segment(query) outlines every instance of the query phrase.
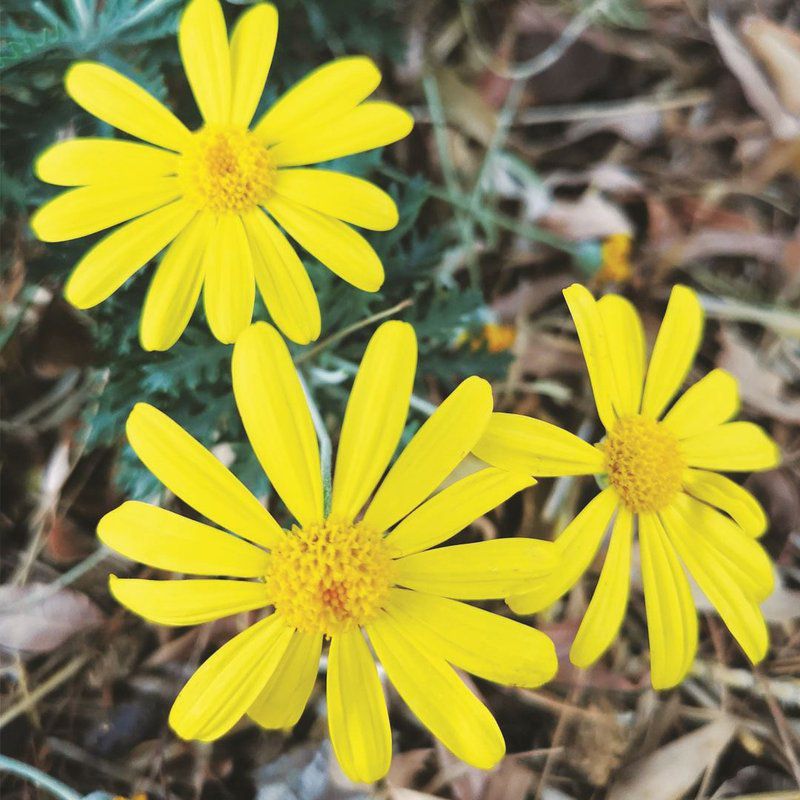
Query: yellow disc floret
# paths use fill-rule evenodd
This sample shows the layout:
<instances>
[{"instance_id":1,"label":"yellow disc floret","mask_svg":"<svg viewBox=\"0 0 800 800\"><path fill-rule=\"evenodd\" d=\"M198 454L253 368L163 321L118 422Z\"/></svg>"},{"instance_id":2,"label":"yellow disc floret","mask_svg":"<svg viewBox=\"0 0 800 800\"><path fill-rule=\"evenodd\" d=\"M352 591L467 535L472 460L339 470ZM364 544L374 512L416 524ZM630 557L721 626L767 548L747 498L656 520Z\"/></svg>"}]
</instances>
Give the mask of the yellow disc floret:
<instances>
[{"instance_id":1,"label":"yellow disc floret","mask_svg":"<svg viewBox=\"0 0 800 800\"><path fill-rule=\"evenodd\" d=\"M329 519L323 523L289 531L279 546L272 551L267 584L268 593L275 608L289 625L306 632L322 633L328 636L370 622L385 605L391 583L392 561L382 535L361 524L340 523Z\"/></svg>"},{"instance_id":2,"label":"yellow disc floret","mask_svg":"<svg viewBox=\"0 0 800 800\"><path fill-rule=\"evenodd\" d=\"M633 416L618 420L601 446L606 456L606 469L610 483L615 488L624 504L633 512L648 512L657 511L669 504L681 487L684 465L681 457L677 438L659 422L642 416Z\"/></svg>"},{"instance_id":3,"label":"yellow disc floret","mask_svg":"<svg viewBox=\"0 0 800 800\"><path fill-rule=\"evenodd\" d=\"M221 126L206 126L194 135L192 145L183 154L180 162L179 173L186 197L195 202L199 207L208 209L216 213L234 212L239 213L248 211L268 199L273 185L276 168L269 151L255 135L246 130Z\"/></svg>"}]
</instances>

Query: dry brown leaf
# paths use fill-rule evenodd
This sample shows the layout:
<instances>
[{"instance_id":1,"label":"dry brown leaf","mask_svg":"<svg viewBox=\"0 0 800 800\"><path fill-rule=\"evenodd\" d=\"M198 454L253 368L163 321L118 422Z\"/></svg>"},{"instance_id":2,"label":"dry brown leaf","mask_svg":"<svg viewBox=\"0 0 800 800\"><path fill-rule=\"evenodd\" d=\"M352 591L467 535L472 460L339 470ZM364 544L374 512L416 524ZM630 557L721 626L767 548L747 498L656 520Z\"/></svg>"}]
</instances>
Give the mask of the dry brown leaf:
<instances>
[{"instance_id":1,"label":"dry brown leaf","mask_svg":"<svg viewBox=\"0 0 800 800\"><path fill-rule=\"evenodd\" d=\"M774 136L779 139L790 140L800 136L800 121L785 109L759 67L730 27L724 15L720 10L723 6L717 2L717 8L713 9L709 16L709 26L713 37L723 59L729 68L736 76L749 103L763 118L769 125Z\"/></svg>"},{"instance_id":2,"label":"dry brown leaf","mask_svg":"<svg viewBox=\"0 0 800 800\"><path fill-rule=\"evenodd\" d=\"M726 716L672 742L630 765L620 772L610 789L607 800L679 800L699 780L706 769L713 765L728 745L736 731L736 721Z\"/></svg>"},{"instance_id":3,"label":"dry brown leaf","mask_svg":"<svg viewBox=\"0 0 800 800\"><path fill-rule=\"evenodd\" d=\"M42 583L33 583L22 586L0 586L0 608L11 610L0 612L0 647L28 655L52 652L73 635L98 627L105 620L102 612L88 597L76 591L66 588L44 596L49 587Z\"/></svg>"},{"instance_id":4,"label":"dry brown leaf","mask_svg":"<svg viewBox=\"0 0 800 800\"><path fill-rule=\"evenodd\" d=\"M786 240L779 236L721 229L707 229L698 232L685 239L676 249L677 264L683 264L713 257L732 256L739 258L750 257L774 264L782 264L787 244Z\"/></svg>"},{"instance_id":5,"label":"dry brown leaf","mask_svg":"<svg viewBox=\"0 0 800 800\"><path fill-rule=\"evenodd\" d=\"M442 799L438 796L406 788L391 788L389 796L392 800L440 800Z\"/></svg>"},{"instance_id":6,"label":"dry brown leaf","mask_svg":"<svg viewBox=\"0 0 800 800\"><path fill-rule=\"evenodd\" d=\"M661 112L655 108L635 113L621 114L614 116L600 116L595 119L578 122L570 126L567 135L567 140L574 142L600 132L608 131L616 134L621 138L631 143L642 147L651 144L661 134L663 125Z\"/></svg>"},{"instance_id":7,"label":"dry brown leaf","mask_svg":"<svg viewBox=\"0 0 800 800\"><path fill-rule=\"evenodd\" d=\"M612 234L626 234L633 235L633 226L620 207L613 203L597 192L585 192L578 201L555 201L544 216L537 221L543 225L572 241L579 241L593 239L601 239Z\"/></svg>"},{"instance_id":8,"label":"dry brown leaf","mask_svg":"<svg viewBox=\"0 0 800 800\"><path fill-rule=\"evenodd\" d=\"M514 758L505 758L496 770L491 774L484 794L481 800L526 800L534 778L533 772Z\"/></svg>"},{"instance_id":9,"label":"dry brown leaf","mask_svg":"<svg viewBox=\"0 0 800 800\"><path fill-rule=\"evenodd\" d=\"M763 63L775 84L777 92L785 108L793 114L800 114L800 35L795 31L775 23L760 15L750 15L743 20L740 26L740 30L750 48Z\"/></svg>"},{"instance_id":10,"label":"dry brown leaf","mask_svg":"<svg viewBox=\"0 0 800 800\"><path fill-rule=\"evenodd\" d=\"M395 754L392 760L390 770L387 777L387 781L391 787L404 788L413 784L415 778L426 766L432 756L432 748L417 748L409 751Z\"/></svg>"},{"instance_id":11,"label":"dry brown leaf","mask_svg":"<svg viewBox=\"0 0 800 800\"><path fill-rule=\"evenodd\" d=\"M440 95L447 117L448 122L468 136L475 139L486 147L492 140L497 123L495 112L489 106L478 91L462 82L452 70L442 68L436 75Z\"/></svg>"},{"instance_id":12,"label":"dry brown leaf","mask_svg":"<svg viewBox=\"0 0 800 800\"><path fill-rule=\"evenodd\" d=\"M727 370L737 379L741 398L744 403L762 413L791 424L800 424L800 398L790 399L785 395L786 377L771 368L758 351L749 345L745 339L737 334L729 326L722 326L719 337L722 348L717 363L719 367Z\"/></svg>"}]
</instances>

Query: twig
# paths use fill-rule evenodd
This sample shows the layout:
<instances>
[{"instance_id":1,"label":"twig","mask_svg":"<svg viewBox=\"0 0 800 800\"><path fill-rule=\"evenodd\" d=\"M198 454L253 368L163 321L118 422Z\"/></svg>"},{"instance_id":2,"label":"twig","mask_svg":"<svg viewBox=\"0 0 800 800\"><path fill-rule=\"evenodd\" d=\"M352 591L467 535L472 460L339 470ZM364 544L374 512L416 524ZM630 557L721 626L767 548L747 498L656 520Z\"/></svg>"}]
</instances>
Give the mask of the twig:
<instances>
[{"instance_id":1,"label":"twig","mask_svg":"<svg viewBox=\"0 0 800 800\"><path fill-rule=\"evenodd\" d=\"M800 683L795 680L772 680L762 677L760 685L750 670L724 667L718 664L713 664L697 659L692 666L691 674L726 686L734 689L749 691L759 697L765 698L764 681L768 686L771 694L782 706L796 708L800 708Z\"/></svg>"},{"instance_id":2,"label":"twig","mask_svg":"<svg viewBox=\"0 0 800 800\"><path fill-rule=\"evenodd\" d=\"M4 772L21 777L37 787L62 800L81 800L82 795L33 766L5 756L0 755L0 772Z\"/></svg>"},{"instance_id":3,"label":"twig","mask_svg":"<svg viewBox=\"0 0 800 800\"><path fill-rule=\"evenodd\" d=\"M707 315L717 319L730 320L741 322L753 322L776 331L800 339L800 315L792 311L785 311L762 308L729 298L719 298L703 293L698 293L698 298Z\"/></svg>"},{"instance_id":4,"label":"twig","mask_svg":"<svg viewBox=\"0 0 800 800\"><path fill-rule=\"evenodd\" d=\"M517 125L543 125L557 123L574 122L641 114L646 112L668 110L700 105L711 100L714 94L707 90L693 90L678 95L662 96L655 95L619 101L600 101L583 104L548 106L524 110L517 115Z\"/></svg>"},{"instance_id":5,"label":"twig","mask_svg":"<svg viewBox=\"0 0 800 800\"><path fill-rule=\"evenodd\" d=\"M472 217L478 209L483 193L483 185L495 154L504 144L507 138L510 127L517 112L523 93L525 84L523 80L517 80L512 83L500 112L497 118L497 122L468 201L467 211Z\"/></svg>"},{"instance_id":6,"label":"twig","mask_svg":"<svg viewBox=\"0 0 800 800\"><path fill-rule=\"evenodd\" d=\"M40 603L60 590L70 585L103 561L111 552L102 544L98 549L82 561L50 583L42 590L19 600L4 607L0 612L0 616L11 613L15 613Z\"/></svg>"},{"instance_id":7,"label":"twig","mask_svg":"<svg viewBox=\"0 0 800 800\"><path fill-rule=\"evenodd\" d=\"M407 299L390 308L375 314L349 326L333 334L322 341L309 350L305 351L297 356L294 360L295 364L300 364L315 357L318 353L326 349L352 333L375 322L394 315L414 304L413 299Z\"/></svg>"},{"instance_id":8,"label":"twig","mask_svg":"<svg viewBox=\"0 0 800 800\"><path fill-rule=\"evenodd\" d=\"M499 227L527 240L541 243L575 256L579 250L576 246L560 236L527 223L522 223L507 215L479 208L473 212L473 217L484 224ZM425 187L428 195L469 212L469 204L467 199L461 195L455 196L442 188L429 184ZM411 182L411 177L384 164L379 170L390 179L403 183Z\"/></svg>"},{"instance_id":9,"label":"twig","mask_svg":"<svg viewBox=\"0 0 800 800\"><path fill-rule=\"evenodd\" d=\"M462 192L450 154L447 136L447 124L436 78L430 73L423 77L423 88L430 112L435 141L448 194L454 197L460 196ZM468 264L471 284L475 288L480 288L480 277L479 266L475 257L475 244L474 229L464 211L469 215L469 202L466 210L454 203L456 221L463 244L468 254Z\"/></svg>"},{"instance_id":10,"label":"twig","mask_svg":"<svg viewBox=\"0 0 800 800\"><path fill-rule=\"evenodd\" d=\"M769 708L784 749L784 753L791 768L795 782L800 789L800 761L783 713L773 694L769 683L758 670L756 674L758 682L762 688L766 702Z\"/></svg>"},{"instance_id":11,"label":"twig","mask_svg":"<svg viewBox=\"0 0 800 800\"><path fill-rule=\"evenodd\" d=\"M476 30L477 26L471 2L461 1L460 8L465 30L479 57L486 67L499 76L509 79L527 79L542 73L560 59L569 48L579 39L595 18L603 12L609 0L596 0L573 17L556 40L543 51L528 61L510 68L498 64L498 59L492 54L488 53L482 44Z\"/></svg>"},{"instance_id":12,"label":"twig","mask_svg":"<svg viewBox=\"0 0 800 800\"><path fill-rule=\"evenodd\" d=\"M7 710L0 716L0 730L22 713L32 706L49 693L65 682L81 669L92 656L88 653L84 653L77 656L27 695L18 703Z\"/></svg>"},{"instance_id":13,"label":"twig","mask_svg":"<svg viewBox=\"0 0 800 800\"><path fill-rule=\"evenodd\" d=\"M553 763L558 757L559 753L558 749L570 720L570 715L563 711L559 716L551 742L551 749L546 758L544 766L534 794L534 800L540 800L553 768ZM575 702L579 700L584 690L584 678L582 674L577 685L571 690L566 703L566 707L574 707Z\"/></svg>"}]
</instances>

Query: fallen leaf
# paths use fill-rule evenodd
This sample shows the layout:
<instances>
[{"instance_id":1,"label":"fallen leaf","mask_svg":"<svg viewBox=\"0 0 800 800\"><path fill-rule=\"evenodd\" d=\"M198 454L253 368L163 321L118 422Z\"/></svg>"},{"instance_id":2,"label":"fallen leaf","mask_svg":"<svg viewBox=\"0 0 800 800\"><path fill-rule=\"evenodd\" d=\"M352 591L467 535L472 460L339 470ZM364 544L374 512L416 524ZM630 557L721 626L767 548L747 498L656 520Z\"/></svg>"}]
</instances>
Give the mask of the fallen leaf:
<instances>
[{"instance_id":1,"label":"fallen leaf","mask_svg":"<svg viewBox=\"0 0 800 800\"><path fill-rule=\"evenodd\" d=\"M662 115L660 111L652 109L638 112L613 116L601 116L595 119L578 122L570 126L567 135L567 141L575 142L599 132L609 131L616 134L621 138L631 143L642 147L651 144L662 132Z\"/></svg>"},{"instance_id":2,"label":"fallen leaf","mask_svg":"<svg viewBox=\"0 0 800 800\"><path fill-rule=\"evenodd\" d=\"M611 786L607 800L679 800L699 780L706 769L716 761L728 745L736 731L736 722L727 716L718 720L678 739L660 748L651 754L635 762L621 771Z\"/></svg>"},{"instance_id":3,"label":"fallen leaf","mask_svg":"<svg viewBox=\"0 0 800 800\"><path fill-rule=\"evenodd\" d=\"M762 16L750 15L741 22L740 30L750 48L765 66L775 84L776 90L785 108L793 114L800 114L800 81L797 77L800 73L800 36L797 32L773 22Z\"/></svg>"},{"instance_id":4,"label":"fallen leaf","mask_svg":"<svg viewBox=\"0 0 800 800\"><path fill-rule=\"evenodd\" d=\"M717 365L731 373L737 380L742 401L759 412L790 424L800 424L800 398L791 398L786 395L785 386L792 379L773 368L763 355L752 347L729 326L721 326L719 338L722 347L718 360Z\"/></svg>"},{"instance_id":5,"label":"fallen leaf","mask_svg":"<svg viewBox=\"0 0 800 800\"><path fill-rule=\"evenodd\" d=\"M389 797L390 795L391 800L442 800L438 796L406 788L391 788Z\"/></svg>"},{"instance_id":6,"label":"fallen leaf","mask_svg":"<svg viewBox=\"0 0 800 800\"><path fill-rule=\"evenodd\" d=\"M709 15L709 27L722 59L737 78L749 103L769 125L774 136L779 139L790 140L800 136L800 121L785 109L756 62L731 29L722 11L723 4L717 2Z\"/></svg>"},{"instance_id":7,"label":"fallen leaf","mask_svg":"<svg viewBox=\"0 0 800 800\"><path fill-rule=\"evenodd\" d=\"M620 208L598 192L589 191L583 194L577 202L560 200L553 202L546 214L539 219L539 223L572 241L579 241L593 239L601 239L612 234L619 233L633 235L634 231L631 222Z\"/></svg>"},{"instance_id":8,"label":"fallen leaf","mask_svg":"<svg viewBox=\"0 0 800 800\"><path fill-rule=\"evenodd\" d=\"M528 796L535 776L530 769L514 758L505 758L496 770L491 773L484 795L481 800L524 800Z\"/></svg>"},{"instance_id":9,"label":"fallen leaf","mask_svg":"<svg viewBox=\"0 0 800 800\"><path fill-rule=\"evenodd\" d=\"M462 81L452 69L441 69L436 75L440 95L448 122L468 136L487 146L492 140L497 123L495 112L485 101L479 92Z\"/></svg>"},{"instance_id":10,"label":"fallen leaf","mask_svg":"<svg viewBox=\"0 0 800 800\"><path fill-rule=\"evenodd\" d=\"M0 612L0 647L28 655L52 652L73 635L98 627L104 621L104 616L97 606L84 594L67 588L45 595L51 588L45 583L32 583L22 586L0 586L0 608L5 609L11 607L10 611Z\"/></svg>"}]
</instances>

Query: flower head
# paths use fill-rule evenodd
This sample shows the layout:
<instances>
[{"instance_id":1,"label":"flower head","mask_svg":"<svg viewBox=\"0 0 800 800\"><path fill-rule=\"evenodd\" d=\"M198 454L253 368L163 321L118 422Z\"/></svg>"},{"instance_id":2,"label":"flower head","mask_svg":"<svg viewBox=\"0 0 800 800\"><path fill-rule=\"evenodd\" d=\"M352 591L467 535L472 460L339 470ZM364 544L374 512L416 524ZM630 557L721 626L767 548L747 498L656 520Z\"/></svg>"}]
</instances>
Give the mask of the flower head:
<instances>
[{"instance_id":1,"label":"flower head","mask_svg":"<svg viewBox=\"0 0 800 800\"><path fill-rule=\"evenodd\" d=\"M612 283L625 283L630 279L633 272L630 260L632 239L629 234L610 234L603 242L601 249L602 264L596 275L597 279L601 284Z\"/></svg>"},{"instance_id":2,"label":"flower head","mask_svg":"<svg viewBox=\"0 0 800 800\"><path fill-rule=\"evenodd\" d=\"M84 109L115 128L145 141L80 138L57 143L41 155L35 168L42 181L71 188L39 209L30 222L39 239L54 242L77 238L124 223L85 253L64 288L67 299L81 309L100 304L151 259L167 248L150 284L142 315L139 339L146 350L167 350L181 336L203 291L206 316L215 338L231 344L252 319L256 285L276 325L292 340L304 344L319 337L321 316L313 285L285 233L339 276L364 291L376 291L383 282L383 266L370 244L349 225L387 231L397 224L397 207L386 193L364 180L330 170L306 168L311 165L389 144L407 135L413 124L409 114L391 103L365 100L381 82L378 68L366 57L342 57L317 69L293 87L250 127L271 65L278 29L278 13L272 5L258 2L240 16L229 41L219 0L191 0L181 18L178 40L185 71L204 122L193 132L140 86L104 64L85 62L74 64L66 74L66 91Z\"/></svg>"},{"instance_id":3,"label":"flower head","mask_svg":"<svg viewBox=\"0 0 800 800\"><path fill-rule=\"evenodd\" d=\"M471 346L476 350L484 344L489 353L500 353L511 349L514 345L517 333L514 325L489 322L484 325L479 336L474 339Z\"/></svg>"},{"instance_id":4,"label":"flower head","mask_svg":"<svg viewBox=\"0 0 800 800\"><path fill-rule=\"evenodd\" d=\"M225 531L143 503L127 502L101 519L98 535L111 548L154 567L194 575L231 577L165 581L111 578L111 591L120 602L151 621L175 625L194 624L270 605L275 611L233 638L206 661L183 688L172 709L169 722L181 737L212 740L227 732L245 714L268 729L295 725L314 686L323 642L329 642L327 682L328 721L334 750L347 775L368 782L386 774L391 756L391 735L383 692L367 639L399 693L419 719L459 757L480 768L491 768L504 753L503 737L491 714L459 678L453 666L497 682L534 687L552 678L557 666L554 647L544 633L459 601L503 598L557 566L553 543L514 538L436 547L534 480L490 466L434 492L476 444L492 413L492 397L489 383L475 377L464 380L423 425L389 468L404 429L416 367L416 337L408 323L384 323L373 336L356 377L343 422L329 501L325 496L317 437L304 391L282 337L266 322L250 326L237 341L233 357L233 389L247 435L265 472L296 523L286 531L228 470L175 423L150 405L136 405L126 427L132 449L169 490Z\"/></svg>"},{"instance_id":5,"label":"flower head","mask_svg":"<svg viewBox=\"0 0 800 800\"><path fill-rule=\"evenodd\" d=\"M768 632L758 605L772 592L773 574L769 558L756 540L766 529L766 517L751 493L718 472L770 469L780 463L779 449L760 427L748 422L729 422L740 406L736 381L725 371L716 369L691 386L672 404L689 372L702 337L703 313L695 293L683 285L674 287L648 366L641 320L630 302L612 293L596 302L585 288L576 284L564 291L584 353L598 413L607 433L595 446L547 422L512 414L494 414L474 453L489 464L538 476L595 475L603 488L560 535L556 542L565 567L507 599L517 613L532 613L550 605L574 585L591 564L609 526L612 532L600 578L571 650L571 661L582 668L597 660L617 635L627 605L633 531L638 531L651 656L651 680L656 689L679 684L691 666L697 646L697 617L687 578L689 572L754 663L764 658L768 645Z\"/></svg>"}]
</instances>

